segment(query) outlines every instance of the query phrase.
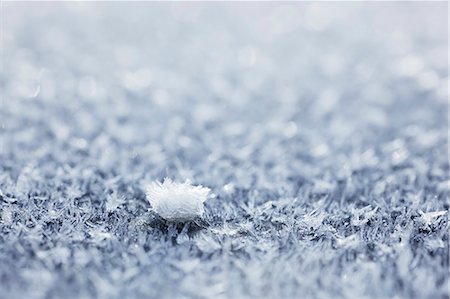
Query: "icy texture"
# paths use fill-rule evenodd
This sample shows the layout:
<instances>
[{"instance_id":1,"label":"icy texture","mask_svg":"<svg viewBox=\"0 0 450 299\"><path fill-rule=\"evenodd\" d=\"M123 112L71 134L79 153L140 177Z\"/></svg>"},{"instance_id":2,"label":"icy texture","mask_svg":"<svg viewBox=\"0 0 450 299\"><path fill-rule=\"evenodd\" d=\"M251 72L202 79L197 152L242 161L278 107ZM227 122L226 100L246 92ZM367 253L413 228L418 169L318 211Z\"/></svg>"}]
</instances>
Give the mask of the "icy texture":
<instances>
[{"instance_id":1,"label":"icy texture","mask_svg":"<svg viewBox=\"0 0 450 299\"><path fill-rule=\"evenodd\" d=\"M0 298L441 298L449 298L449 194L447 70L447 2L309 3L124 3L21 3L3 2L3 67L0 83ZM208 187L215 196L206 201L202 219L188 225L169 223L150 210L144 186L167 177Z\"/></svg>"},{"instance_id":2,"label":"icy texture","mask_svg":"<svg viewBox=\"0 0 450 299\"><path fill-rule=\"evenodd\" d=\"M158 182L152 182L146 189L146 196L151 205L153 210L163 218L170 221L181 222L191 221L201 216L204 212L204 202L207 200L210 189L202 186L192 186L189 181L182 183L176 183L166 177L162 183Z\"/></svg>"}]
</instances>

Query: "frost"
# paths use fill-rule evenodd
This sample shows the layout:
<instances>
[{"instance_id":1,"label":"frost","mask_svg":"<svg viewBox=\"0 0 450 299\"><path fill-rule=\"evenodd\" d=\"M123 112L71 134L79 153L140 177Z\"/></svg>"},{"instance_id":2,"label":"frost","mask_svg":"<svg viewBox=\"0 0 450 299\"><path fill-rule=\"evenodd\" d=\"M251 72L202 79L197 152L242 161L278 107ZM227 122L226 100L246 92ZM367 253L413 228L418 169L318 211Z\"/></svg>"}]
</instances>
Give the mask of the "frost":
<instances>
[{"instance_id":1,"label":"frost","mask_svg":"<svg viewBox=\"0 0 450 299\"><path fill-rule=\"evenodd\" d=\"M153 182L148 185L146 189L146 196L151 205L153 210L163 218L170 221L181 222L189 221L201 216L204 212L204 203L208 198L210 189L202 186L192 186L188 180L184 183L176 183L166 177L162 183L158 182Z\"/></svg>"},{"instance_id":2,"label":"frost","mask_svg":"<svg viewBox=\"0 0 450 299\"><path fill-rule=\"evenodd\" d=\"M123 196L119 196L115 193L108 195L106 203L106 211L110 212L115 210L120 206L125 203L125 197Z\"/></svg>"},{"instance_id":3,"label":"frost","mask_svg":"<svg viewBox=\"0 0 450 299\"><path fill-rule=\"evenodd\" d=\"M332 191L334 187L335 186L331 183L326 181L320 180L319 180L314 183L314 186L312 190L314 193L323 194L325 194Z\"/></svg>"},{"instance_id":4,"label":"frost","mask_svg":"<svg viewBox=\"0 0 450 299\"><path fill-rule=\"evenodd\" d=\"M203 5L126 3L43 4L3 4L5 22L0 87L0 298L187 298L449 298L449 184L448 129L447 2L360 5L313 2L254 5L239 2ZM149 183L168 176L174 180ZM185 179L209 188L189 184Z\"/></svg>"},{"instance_id":5,"label":"frost","mask_svg":"<svg viewBox=\"0 0 450 299\"><path fill-rule=\"evenodd\" d=\"M337 246L347 248L355 248L359 246L360 244L360 239L359 241L356 235L352 235L347 237L337 236L336 240L337 244Z\"/></svg>"},{"instance_id":6,"label":"frost","mask_svg":"<svg viewBox=\"0 0 450 299\"><path fill-rule=\"evenodd\" d=\"M437 211L435 212L427 212L425 213L421 212L421 217L423 221L427 224L429 224L436 220L434 219L436 218L446 214L449 211Z\"/></svg>"}]
</instances>

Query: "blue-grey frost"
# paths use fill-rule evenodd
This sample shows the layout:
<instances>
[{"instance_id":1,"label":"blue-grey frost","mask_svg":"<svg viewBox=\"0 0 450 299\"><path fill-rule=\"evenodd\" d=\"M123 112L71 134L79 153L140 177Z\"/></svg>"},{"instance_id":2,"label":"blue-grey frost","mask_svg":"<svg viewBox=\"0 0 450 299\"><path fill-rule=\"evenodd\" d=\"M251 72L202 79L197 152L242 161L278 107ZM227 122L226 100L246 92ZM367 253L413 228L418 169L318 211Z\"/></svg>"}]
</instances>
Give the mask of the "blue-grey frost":
<instances>
[{"instance_id":1,"label":"blue-grey frost","mask_svg":"<svg viewBox=\"0 0 450 299\"><path fill-rule=\"evenodd\" d=\"M2 68L0 82L0 298L433 298L449 299L449 208L447 22L447 2L313 3L99 3L3 3L2 7ZM165 177L209 187L215 196L207 200L201 221L184 226L163 221L151 209L143 186Z\"/></svg>"}]
</instances>

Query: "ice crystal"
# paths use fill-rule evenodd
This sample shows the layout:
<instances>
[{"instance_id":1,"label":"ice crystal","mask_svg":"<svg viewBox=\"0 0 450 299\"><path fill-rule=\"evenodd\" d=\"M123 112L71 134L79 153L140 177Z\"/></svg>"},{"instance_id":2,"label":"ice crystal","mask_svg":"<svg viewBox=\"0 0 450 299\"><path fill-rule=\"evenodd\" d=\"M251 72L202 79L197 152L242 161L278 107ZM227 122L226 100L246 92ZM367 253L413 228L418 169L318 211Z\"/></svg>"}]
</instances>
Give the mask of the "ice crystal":
<instances>
[{"instance_id":1,"label":"ice crystal","mask_svg":"<svg viewBox=\"0 0 450 299\"><path fill-rule=\"evenodd\" d=\"M449 298L449 236L450 179L448 153L448 19L446 2L336 4L318 2L245 4L239 2L214 4L90 2L79 6L64 2L38 3L4 2L1 53L0 89L0 298L52 299L97 298L243 298ZM211 188L215 193L205 202L206 188L183 183L185 179ZM183 224L162 219L185 219L202 214L201 218ZM175 182L149 183L169 175Z\"/></svg>"},{"instance_id":2,"label":"ice crystal","mask_svg":"<svg viewBox=\"0 0 450 299\"><path fill-rule=\"evenodd\" d=\"M146 190L146 196L151 205L153 210L163 218L169 221L183 222L193 220L197 217L201 217L204 212L204 203L207 199L210 191L210 189L202 186L194 186L187 180L183 183L177 183L166 177L162 183L158 181L150 183Z\"/></svg>"}]
</instances>

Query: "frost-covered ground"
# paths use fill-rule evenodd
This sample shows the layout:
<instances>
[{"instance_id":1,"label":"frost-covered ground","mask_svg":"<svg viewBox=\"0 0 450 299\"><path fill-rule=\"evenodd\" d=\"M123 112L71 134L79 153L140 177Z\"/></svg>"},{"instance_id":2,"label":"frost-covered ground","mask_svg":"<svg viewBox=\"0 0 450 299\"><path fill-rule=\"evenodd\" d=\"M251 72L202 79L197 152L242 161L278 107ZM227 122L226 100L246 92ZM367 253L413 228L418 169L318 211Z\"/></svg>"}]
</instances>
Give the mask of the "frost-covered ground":
<instances>
[{"instance_id":1,"label":"frost-covered ground","mask_svg":"<svg viewBox=\"0 0 450 299\"><path fill-rule=\"evenodd\" d=\"M447 3L303 3L283 5L271 3L3 3L3 29L0 122L0 298L410 298L449 298L449 192L447 70ZM145 184L167 176L179 182L187 179L210 188L215 196L207 201L204 219L187 227L169 225L152 213L145 197Z\"/></svg>"}]
</instances>

